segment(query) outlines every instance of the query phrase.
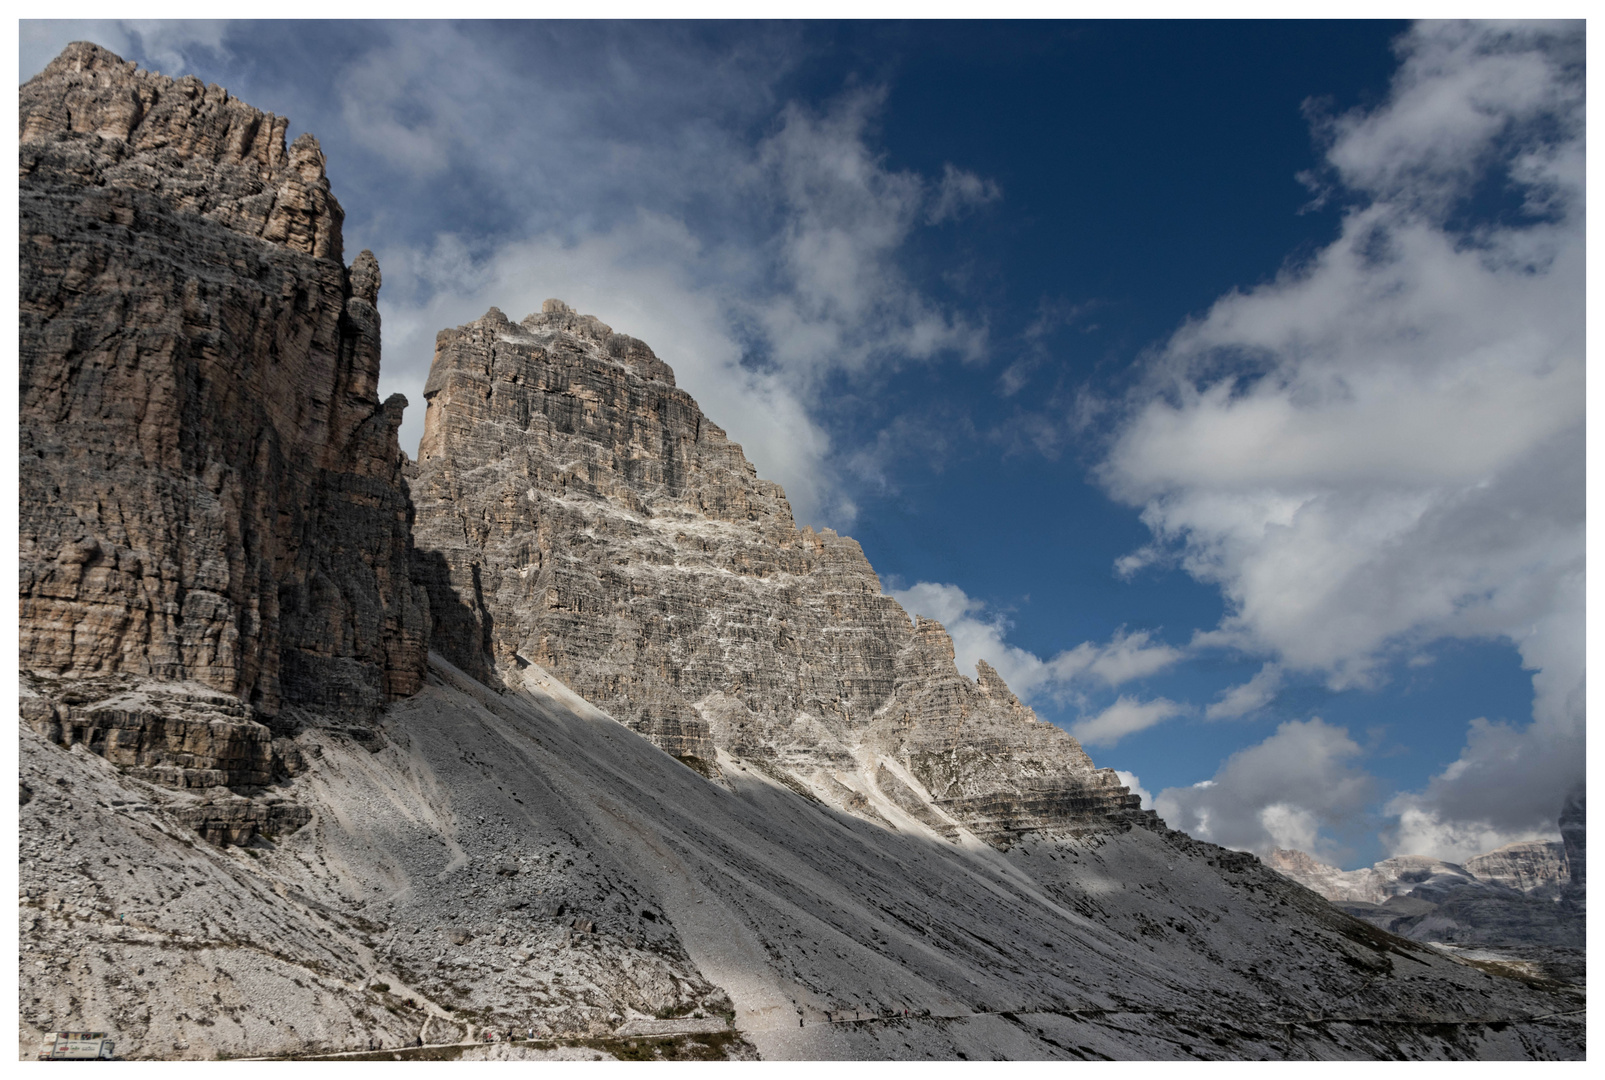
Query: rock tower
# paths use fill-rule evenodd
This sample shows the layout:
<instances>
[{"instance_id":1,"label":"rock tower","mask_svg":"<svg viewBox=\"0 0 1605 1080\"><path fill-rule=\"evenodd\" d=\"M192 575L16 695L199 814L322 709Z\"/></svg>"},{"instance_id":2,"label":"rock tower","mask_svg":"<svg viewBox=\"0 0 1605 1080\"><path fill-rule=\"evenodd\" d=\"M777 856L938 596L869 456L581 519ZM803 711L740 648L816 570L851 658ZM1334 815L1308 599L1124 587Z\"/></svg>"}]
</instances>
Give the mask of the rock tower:
<instances>
[{"instance_id":1,"label":"rock tower","mask_svg":"<svg viewBox=\"0 0 1605 1080\"><path fill-rule=\"evenodd\" d=\"M406 399L378 400L380 272L370 252L342 264L341 208L329 189L322 152L309 134L286 146L286 120L244 105L219 87L144 72L93 44L76 43L21 89L20 238L24 265L20 295L21 663L25 672L53 679L123 678L199 685L270 719L289 706L366 717L422 684L428 621L425 593L411 581L410 509L396 436Z\"/></svg>"}]
</instances>

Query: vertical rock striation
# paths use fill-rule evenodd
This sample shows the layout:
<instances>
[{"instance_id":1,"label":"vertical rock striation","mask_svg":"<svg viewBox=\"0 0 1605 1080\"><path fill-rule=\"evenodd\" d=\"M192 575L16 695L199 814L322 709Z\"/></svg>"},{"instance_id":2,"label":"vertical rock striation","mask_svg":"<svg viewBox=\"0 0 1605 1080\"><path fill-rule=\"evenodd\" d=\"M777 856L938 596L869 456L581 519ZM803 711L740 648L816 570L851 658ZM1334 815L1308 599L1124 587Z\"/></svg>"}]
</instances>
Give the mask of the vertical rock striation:
<instances>
[{"instance_id":1,"label":"vertical rock striation","mask_svg":"<svg viewBox=\"0 0 1605 1080\"><path fill-rule=\"evenodd\" d=\"M1558 822L1570 884L1580 889L1586 886L1586 788L1580 782L1569 792L1560 814Z\"/></svg>"},{"instance_id":2,"label":"vertical rock striation","mask_svg":"<svg viewBox=\"0 0 1605 1080\"><path fill-rule=\"evenodd\" d=\"M712 776L720 752L851 808L876 794L898 807L914 795L994 843L1020 833L1136 809L1137 804L1109 770L1097 770L1068 733L1037 721L989 667L974 682L957 671L951 641L939 623L909 617L882 589L857 543L828 530L797 529L782 489L759 478L737 444L705 416L646 345L554 300L516 325L494 307L480 320L438 335L414 493L422 575L430 581L434 645L467 671L512 682L529 665L539 665L688 764ZM903 773L890 792L874 781L886 761Z\"/></svg>"},{"instance_id":3,"label":"vertical rock striation","mask_svg":"<svg viewBox=\"0 0 1605 1080\"><path fill-rule=\"evenodd\" d=\"M47 680L109 677L191 683L233 696L267 718L290 706L368 717L422 685L429 618L424 590L411 581L410 508L396 436L406 399L377 400L380 270L369 252L342 266L341 209L329 188L322 152L309 134L286 146L287 120L252 108L217 87L142 71L94 44L75 43L20 90L20 417L20 629L22 670Z\"/></svg>"},{"instance_id":4,"label":"vertical rock striation","mask_svg":"<svg viewBox=\"0 0 1605 1080\"><path fill-rule=\"evenodd\" d=\"M340 215L310 136L285 147L285 123L192 80L165 80L80 43L22 89L21 643L19 1036L24 1057L57 1027L111 1029L126 1058L293 1056L523 1031L637 1056L639 1035L692 1054L837 1058L1581 1056L1581 1002L1551 988L1489 985L1484 973L1360 925L1253 860L1163 829L1065 733L1039 722L985 663L965 679L941 626L903 614L850 539L795 528L788 507L644 346L556 303L515 327L498 313L440 336L421 468L395 445L403 400L377 401L379 267L368 252L341 266ZM637 738L545 673L545 663L652 738ZM1582 880L1581 800L1563 821L1574 878ZM425 498L414 547L408 476ZM426 653L430 633L473 677Z\"/></svg>"}]
</instances>

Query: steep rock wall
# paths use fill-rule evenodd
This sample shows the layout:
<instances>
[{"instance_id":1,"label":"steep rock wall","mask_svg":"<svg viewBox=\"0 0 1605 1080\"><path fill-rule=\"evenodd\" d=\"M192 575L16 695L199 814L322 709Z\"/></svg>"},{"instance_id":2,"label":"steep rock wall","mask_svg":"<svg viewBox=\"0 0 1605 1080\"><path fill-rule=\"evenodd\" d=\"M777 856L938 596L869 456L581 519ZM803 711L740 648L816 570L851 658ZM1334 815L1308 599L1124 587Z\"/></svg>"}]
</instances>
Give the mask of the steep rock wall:
<instances>
[{"instance_id":1,"label":"steep rock wall","mask_svg":"<svg viewBox=\"0 0 1605 1080\"><path fill-rule=\"evenodd\" d=\"M1586 790L1584 784L1578 784L1569 792L1561 812L1558 823L1561 835L1570 886L1577 904L1583 905L1586 885Z\"/></svg>"},{"instance_id":2,"label":"steep rock wall","mask_svg":"<svg viewBox=\"0 0 1605 1080\"><path fill-rule=\"evenodd\" d=\"M1064 734L1038 722L987 667L964 679L937 623L908 624L849 539L791 529L789 511L641 345L555 306L540 323L546 353L494 352L521 332L493 320L484 366L432 380L434 446L453 451L420 474L463 501L434 503L416 565L440 599L441 643L509 683L498 694L435 657L421 691L385 710L380 735L357 722L417 682L429 609L408 582L404 463L393 442L401 402L373 399L378 271L369 258L339 267L338 216L312 142L284 148L281 124L196 83L147 77L100 50L77 45L24 92L23 669L19 842L19 1051L32 1057L42 1032L67 1027L114 1030L120 1057L293 1055L527 1030L638 1055L637 1036L692 1022L723 1050L796 1058L1581 1057L1585 1034L1577 995L1501 980L1358 924L1246 857L1158 828L1113 834L1079 825L1129 815L1130 798ZM525 650L554 658L640 710L631 721L722 780L707 784L559 684ZM543 432L536 404L563 435L528 453L511 430ZM966 837L954 819L1012 850L1003 856Z\"/></svg>"},{"instance_id":3,"label":"steep rock wall","mask_svg":"<svg viewBox=\"0 0 1605 1080\"><path fill-rule=\"evenodd\" d=\"M1563 843L1554 841L1531 841L1511 844L1465 861L1464 867L1481 880L1524 891L1542 887L1562 887L1570 881Z\"/></svg>"},{"instance_id":4,"label":"steep rock wall","mask_svg":"<svg viewBox=\"0 0 1605 1080\"><path fill-rule=\"evenodd\" d=\"M189 682L236 697L266 719L290 705L365 717L422 685L429 621L425 591L411 582L410 508L395 434L406 399L377 400L379 268L369 252L342 266L341 208L328 187L322 152L309 134L286 146L286 120L242 104L219 87L147 73L92 44L76 43L21 89L20 660L44 691L82 677Z\"/></svg>"},{"instance_id":5,"label":"steep rock wall","mask_svg":"<svg viewBox=\"0 0 1605 1080\"><path fill-rule=\"evenodd\" d=\"M959 674L946 630L928 619L914 624L882 587L856 542L827 530L798 529L780 487L760 479L741 451L700 409L646 345L552 300L516 325L494 307L479 321L438 334L416 483L418 549L431 584L435 647L478 677L512 682L529 664L543 667L669 752L711 775L720 752L829 797L865 751L900 764L941 810L995 843L1022 832L1136 809L1137 804L1109 770L1096 770L1072 736L1036 720L988 667L976 682ZM867 785L879 774L873 764L859 774Z\"/></svg>"}]
</instances>

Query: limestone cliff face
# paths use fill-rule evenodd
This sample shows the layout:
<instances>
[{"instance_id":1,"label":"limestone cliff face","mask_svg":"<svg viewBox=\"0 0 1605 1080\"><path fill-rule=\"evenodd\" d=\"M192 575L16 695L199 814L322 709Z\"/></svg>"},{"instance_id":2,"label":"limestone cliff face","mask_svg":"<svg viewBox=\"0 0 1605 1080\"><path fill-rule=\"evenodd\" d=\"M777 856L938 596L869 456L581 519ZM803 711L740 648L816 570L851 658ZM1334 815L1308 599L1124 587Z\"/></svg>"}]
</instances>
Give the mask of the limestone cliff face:
<instances>
[{"instance_id":1,"label":"limestone cliff face","mask_svg":"<svg viewBox=\"0 0 1605 1080\"><path fill-rule=\"evenodd\" d=\"M992 841L1138 806L1109 770L1096 770L1072 736L1036 720L988 667L977 683L958 673L949 635L930 619L914 622L887 596L856 542L827 530L797 529L781 488L761 480L738 446L705 416L646 345L550 300L517 325L494 308L479 321L438 335L416 482L416 540L431 587L435 645L465 669L512 683L528 665L539 665L670 752L712 776L720 755L848 809L904 807L912 791L939 833L959 824Z\"/></svg>"},{"instance_id":2,"label":"limestone cliff face","mask_svg":"<svg viewBox=\"0 0 1605 1080\"><path fill-rule=\"evenodd\" d=\"M86 678L193 684L240 700L250 716L272 717L289 705L359 718L420 687L426 666L427 599L411 579L410 508L396 435L405 399L377 400L380 272L370 253L342 265L341 208L330 191L317 141L305 134L286 147L286 120L251 108L214 86L147 73L94 45L77 42L20 90L20 559L21 667L44 688ZM74 726L73 705L37 706L40 725Z\"/></svg>"},{"instance_id":3,"label":"limestone cliff face","mask_svg":"<svg viewBox=\"0 0 1605 1080\"><path fill-rule=\"evenodd\" d=\"M1560 841L1531 841L1511 844L1467 860L1464 867L1481 880L1528 892L1541 887L1562 887L1569 882L1565 849Z\"/></svg>"},{"instance_id":4,"label":"limestone cliff face","mask_svg":"<svg viewBox=\"0 0 1605 1080\"><path fill-rule=\"evenodd\" d=\"M198 83L147 76L96 47L77 45L22 90L21 660L18 863L20 1054L57 1028L112 1030L124 1058L292 1057L520 1032L634 1058L642 1052L803 1058L1581 1058L1586 1034L1578 997L1544 984L1513 983L1360 925L1254 860L1161 828L1066 734L1037 721L988 666L962 677L946 632L886 599L856 543L794 527L788 508L643 345L556 304L516 327L497 314L441 336L421 468L396 449L401 400L376 401L379 270L368 254L341 266L338 211L311 140L284 147L283 124ZM1574 878L1582 879L1581 799L1562 821ZM544 663L653 738L648 743L562 685ZM412 546L407 475L425 498ZM438 642L472 674L424 651L431 623ZM477 1048L548 1057L540 1043Z\"/></svg>"}]
</instances>

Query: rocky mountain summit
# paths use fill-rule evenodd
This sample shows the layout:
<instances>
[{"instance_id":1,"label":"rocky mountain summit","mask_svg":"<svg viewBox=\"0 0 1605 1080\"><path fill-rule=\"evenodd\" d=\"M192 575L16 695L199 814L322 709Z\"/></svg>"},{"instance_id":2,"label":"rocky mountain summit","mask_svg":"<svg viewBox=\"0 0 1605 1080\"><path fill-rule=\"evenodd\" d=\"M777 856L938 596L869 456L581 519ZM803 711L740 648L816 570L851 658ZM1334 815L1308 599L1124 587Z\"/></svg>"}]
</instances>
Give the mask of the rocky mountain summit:
<instances>
[{"instance_id":1,"label":"rocky mountain summit","mask_svg":"<svg viewBox=\"0 0 1605 1080\"><path fill-rule=\"evenodd\" d=\"M928 827L947 833L960 826L1001 845L1024 830L1071 825L1139 810L1110 769L1097 770L1071 735L1037 720L985 663L974 680L956 670L952 642L938 623L909 616L886 595L857 543L827 530L797 529L782 490L764 480L645 344L553 300L515 325L494 307L479 321L438 335L414 493L418 550L449 573L432 584L436 650L504 685L535 664L710 778L734 768L755 768L837 808L883 816L886 802L918 803Z\"/></svg>"},{"instance_id":2,"label":"rocky mountain summit","mask_svg":"<svg viewBox=\"0 0 1605 1080\"><path fill-rule=\"evenodd\" d=\"M442 1056L491 1031L522 1036L496 1056L872 1058L1539 1058L1583 1055L1580 992L1377 930L1259 862L1167 829L1064 732L1037 719L987 666L961 674L942 626L905 616L850 538L796 527L788 507L644 344L554 301L516 325L498 312L439 335L419 463L396 446L403 399L377 400L380 269L367 252L342 266L341 214L310 135L285 147L285 124L193 79L164 79L80 42L22 88L20 1053L54 1028L111 1030L127 1058L301 1056L428 1043ZM1536 873L1534 860L1505 859L1499 874Z\"/></svg>"},{"instance_id":3,"label":"rocky mountain summit","mask_svg":"<svg viewBox=\"0 0 1605 1080\"><path fill-rule=\"evenodd\" d=\"M1563 890L1572 880L1567 861L1567 852L1564 843L1552 841L1530 841L1510 844L1467 860L1464 866L1476 879L1530 893L1539 888Z\"/></svg>"}]
</instances>

